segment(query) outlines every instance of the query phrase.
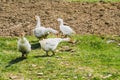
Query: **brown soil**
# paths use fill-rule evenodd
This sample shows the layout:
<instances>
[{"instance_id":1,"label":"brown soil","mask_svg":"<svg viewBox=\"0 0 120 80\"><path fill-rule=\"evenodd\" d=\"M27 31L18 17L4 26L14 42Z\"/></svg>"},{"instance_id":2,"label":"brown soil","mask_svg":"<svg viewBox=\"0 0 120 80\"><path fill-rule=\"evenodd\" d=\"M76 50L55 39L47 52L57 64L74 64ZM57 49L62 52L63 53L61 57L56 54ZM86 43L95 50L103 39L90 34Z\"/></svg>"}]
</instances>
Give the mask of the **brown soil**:
<instances>
[{"instance_id":1,"label":"brown soil","mask_svg":"<svg viewBox=\"0 0 120 80\"><path fill-rule=\"evenodd\" d=\"M58 30L59 30L59 23L57 22L57 18L62 18L66 24L70 26L79 34L91 34L110 35L119 35L120 33L120 3L106 3L102 2L90 3L69 2L67 2L59 0L33 0L30 2L23 2L18 0L18 2L0 2L0 36L18 36L21 31L24 31L29 35L33 34L32 29L34 29L36 22L34 19L35 14L36 15L39 15L41 19L42 25L43 26L48 27L52 27Z\"/></svg>"}]
</instances>

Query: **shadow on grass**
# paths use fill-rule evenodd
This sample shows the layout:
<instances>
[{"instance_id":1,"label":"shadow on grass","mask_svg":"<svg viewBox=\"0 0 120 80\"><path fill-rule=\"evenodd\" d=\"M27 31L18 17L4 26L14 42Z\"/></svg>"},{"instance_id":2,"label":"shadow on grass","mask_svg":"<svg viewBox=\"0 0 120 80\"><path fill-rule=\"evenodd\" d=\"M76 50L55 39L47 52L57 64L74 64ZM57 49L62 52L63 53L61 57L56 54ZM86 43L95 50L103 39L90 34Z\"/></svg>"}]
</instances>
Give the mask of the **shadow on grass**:
<instances>
[{"instance_id":1,"label":"shadow on grass","mask_svg":"<svg viewBox=\"0 0 120 80\"><path fill-rule=\"evenodd\" d=\"M6 67L8 67L12 66L12 65L22 61L27 58L19 57L18 58L11 60Z\"/></svg>"},{"instance_id":2,"label":"shadow on grass","mask_svg":"<svg viewBox=\"0 0 120 80\"><path fill-rule=\"evenodd\" d=\"M41 55L37 56L34 56L34 58L46 57L53 57L55 55Z\"/></svg>"},{"instance_id":3,"label":"shadow on grass","mask_svg":"<svg viewBox=\"0 0 120 80\"><path fill-rule=\"evenodd\" d=\"M41 47L39 43L33 43L35 44L31 44L32 51L33 50L40 48L41 48Z\"/></svg>"}]
</instances>

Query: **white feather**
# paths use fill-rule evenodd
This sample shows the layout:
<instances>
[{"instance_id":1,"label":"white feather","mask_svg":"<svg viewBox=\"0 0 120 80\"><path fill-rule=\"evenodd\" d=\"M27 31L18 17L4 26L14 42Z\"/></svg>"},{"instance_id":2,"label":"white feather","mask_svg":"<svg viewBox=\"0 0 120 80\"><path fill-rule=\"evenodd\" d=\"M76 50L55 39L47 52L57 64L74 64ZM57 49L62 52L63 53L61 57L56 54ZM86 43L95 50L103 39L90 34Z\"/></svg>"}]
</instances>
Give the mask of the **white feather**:
<instances>
[{"instance_id":1,"label":"white feather","mask_svg":"<svg viewBox=\"0 0 120 80\"><path fill-rule=\"evenodd\" d=\"M75 30L74 32L72 28L69 27L71 26L67 26L63 24L63 19L59 18L57 19L60 23L60 31L65 35L69 35L69 36L74 33L75 35Z\"/></svg>"},{"instance_id":2,"label":"white feather","mask_svg":"<svg viewBox=\"0 0 120 80\"><path fill-rule=\"evenodd\" d=\"M18 41L18 49L20 52L24 52L27 53L31 51L31 46L28 40L24 37L22 39L21 37Z\"/></svg>"},{"instance_id":3,"label":"white feather","mask_svg":"<svg viewBox=\"0 0 120 80\"><path fill-rule=\"evenodd\" d=\"M57 48L58 44L62 41L69 41L71 39L67 38L62 38L64 39L60 38L48 38L50 39L46 39L39 41L43 50L48 51L53 51Z\"/></svg>"},{"instance_id":4,"label":"white feather","mask_svg":"<svg viewBox=\"0 0 120 80\"><path fill-rule=\"evenodd\" d=\"M50 32L54 34L57 34L59 32L51 28L46 28L42 26L41 25L40 19L39 16L36 16L37 22L36 28L33 30L34 35L38 38L41 38L46 35L50 33Z\"/></svg>"}]
</instances>

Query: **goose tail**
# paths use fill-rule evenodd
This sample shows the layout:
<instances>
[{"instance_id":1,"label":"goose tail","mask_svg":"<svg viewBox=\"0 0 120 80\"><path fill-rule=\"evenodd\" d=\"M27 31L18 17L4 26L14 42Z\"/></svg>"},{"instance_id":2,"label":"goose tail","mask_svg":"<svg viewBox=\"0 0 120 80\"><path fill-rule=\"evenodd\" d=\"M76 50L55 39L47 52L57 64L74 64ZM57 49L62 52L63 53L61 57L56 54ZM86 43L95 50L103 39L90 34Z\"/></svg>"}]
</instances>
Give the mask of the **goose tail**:
<instances>
[{"instance_id":1,"label":"goose tail","mask_svg":"<svg viewBox=\"0 0 120 80\"><path fill-rule=\"evenodd\" d=\"M73 34L76 34L75 30L74 32L73 30Z\"/></svg>"},{"instance_id":2,"label":"goose tail","mask_svg":"<svg viewBox=\"0 0 120 80\"><path fill-rule=\"evenodd\" d=\"M70 38L63 38L62 41L66 41L66 42L70 41Z\"/></svg>"}]
</instances>

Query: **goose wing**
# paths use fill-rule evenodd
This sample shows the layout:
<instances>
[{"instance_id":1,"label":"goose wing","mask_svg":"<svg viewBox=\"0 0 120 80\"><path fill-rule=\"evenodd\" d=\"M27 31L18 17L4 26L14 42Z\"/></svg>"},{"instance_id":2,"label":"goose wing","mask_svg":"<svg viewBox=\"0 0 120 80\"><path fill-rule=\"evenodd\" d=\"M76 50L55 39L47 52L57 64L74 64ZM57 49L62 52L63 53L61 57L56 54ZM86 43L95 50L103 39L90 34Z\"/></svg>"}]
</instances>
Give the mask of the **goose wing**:
<instances>
[{"instance_id":1,"label":"goose wing","mask_svg":"<svg viewBox=\"0 0 120 80\"><path fill-rule=\"evenodd\" d=\"M72 28L70 28L70 26L63 25L62 30L63 33L68 34L70 34L75 31L72 30Z\"/></svg>"},{"instance_id":2,"label":"goose wing","mask_svg":"<svg viewBox=\"0 0 120 80\"><path fill-rule=\"evenodd\" d=\"M51 39L46 39L46 49L49 50L55 50L58 44L59 44L59 40L57 39L49 38Z\"/></svg>"},{"instance_id":3,"label":"goose wing","mask_svg":"<svg viewBox=\"0 0 120 80\"><path fill-rule=\"evenodd\" d=\"M30 51L31 51L31 46L29 42L28 42L26 38L22 38L24 39L19 39L18 42L18 50L21 52L26 52L26 53Z\"/></svg>"},{"instance_id":4,"label":"goose wing","mask_svg":"<svg viewBox=\"0 0 120 80\"><path fill-rule=\"evenodd\" d=\"M44 35L45 35L45 28L43 27L38 27L40 28L35 28L34 30L34 34L36 37L40 37Z\"/></svg>"}]
</instances>

